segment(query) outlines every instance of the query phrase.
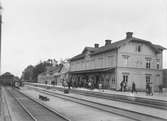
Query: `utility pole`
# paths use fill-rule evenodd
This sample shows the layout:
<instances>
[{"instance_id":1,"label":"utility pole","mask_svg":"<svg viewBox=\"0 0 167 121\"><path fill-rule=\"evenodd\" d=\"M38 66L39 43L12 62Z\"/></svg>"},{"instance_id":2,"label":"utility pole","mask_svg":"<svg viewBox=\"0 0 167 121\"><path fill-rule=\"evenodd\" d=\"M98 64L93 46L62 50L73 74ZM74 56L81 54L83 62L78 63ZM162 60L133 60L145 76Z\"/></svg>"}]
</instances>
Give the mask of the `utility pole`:
<instances>
[{"instance_id":1,"label":"utility pole","mask_svg":"<svg viewBox=\"0 0 167 121\"><path fill-rule=\"evenodd\" d=\"M2 30L1 32L2 28L1 30L2 18L2 10L1 1L0 4L0 76L1 74L1 38Z\"/></svg>"}]
</instances>

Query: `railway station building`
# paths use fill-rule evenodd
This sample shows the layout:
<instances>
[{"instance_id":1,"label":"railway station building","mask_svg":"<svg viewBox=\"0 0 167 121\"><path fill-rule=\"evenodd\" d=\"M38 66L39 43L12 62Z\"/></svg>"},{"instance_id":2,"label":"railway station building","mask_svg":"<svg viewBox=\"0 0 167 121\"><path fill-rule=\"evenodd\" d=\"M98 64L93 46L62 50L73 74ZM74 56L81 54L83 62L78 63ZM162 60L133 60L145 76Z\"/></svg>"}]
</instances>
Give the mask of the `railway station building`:
<instances>
[{"instance_id":1,"label":"railway station building","mask_svg":"<svg viewBox=\"0 0 167 121\"><path fill-rule=\"evenodd\" d=\"M84 87L90 80L95 88L98 88L98 83L102 83L104 89L110 89L119 90L121 81L125 81L129 90L130 90L132 86L132 82L135 82L137 89L143 91L146 89L146 84L148 83L152 84L153 91L158 91L158 86L163 84L163 73L162 69L163 61L162 62L163 56L163 51L165 48L159 45L154 44L149 41L139 38L133 37L133 32L127 32L125 38L122 40L114 42L111 40L105 40L105 45L100 47L99 44L95 44L94 47L85 47L81 53L69 59L70 67L69 72L72 83L76 83Z\"/></svg>"}]
</instances>

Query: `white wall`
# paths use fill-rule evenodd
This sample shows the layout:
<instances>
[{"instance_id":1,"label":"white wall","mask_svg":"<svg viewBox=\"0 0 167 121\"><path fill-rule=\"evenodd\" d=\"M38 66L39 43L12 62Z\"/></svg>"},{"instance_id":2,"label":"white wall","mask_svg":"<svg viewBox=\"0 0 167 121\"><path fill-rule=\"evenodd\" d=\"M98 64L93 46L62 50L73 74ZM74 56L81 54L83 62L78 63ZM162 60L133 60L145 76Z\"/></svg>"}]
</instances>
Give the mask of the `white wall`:
<instances>
[{"instance_id":1,"label":"white wall","mask_svg":"<svg viewBox=\"0 0 167 121\"><path fill-rule=\"evenodd\" d=\"M154 50L149 46L145 44L136 43L135 42L131 42L121 47L118 51L118 66L121 67L127 67L142 68L146 68L146 58L151 58L151 69L157 69L157 59L160 59L160 68L162 68L162 54L156 54ZM126 66L125 61L125 59L124 61L123 55L127 55L129 56L128 58L128 62ZM141 46L141 52L137 52L136 48L138 44L142 45Z\"/></svg>"},{"instance_id":2,"label":"white wall","mask_svg":"<svg viewBox=\"0 0 167 121\"><path fill-rule=\"evenodd\" d=\"M75 71L86 70L95 69L102 68L115 67L116 65L116 51L111 51L109 52L104 53L97 55L91 56L90 58L86 58L70 62L70 71Z\"/></svg>"}]
</instances>

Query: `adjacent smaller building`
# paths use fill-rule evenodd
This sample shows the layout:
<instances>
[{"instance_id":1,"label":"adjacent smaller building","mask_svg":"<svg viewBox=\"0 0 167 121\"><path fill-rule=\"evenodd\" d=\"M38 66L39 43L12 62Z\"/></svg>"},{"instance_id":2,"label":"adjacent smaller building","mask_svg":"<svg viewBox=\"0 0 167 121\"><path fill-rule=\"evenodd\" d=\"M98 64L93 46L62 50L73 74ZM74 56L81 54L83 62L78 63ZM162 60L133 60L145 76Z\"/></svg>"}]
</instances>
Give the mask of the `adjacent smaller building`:
<instances>
[{"instance_id":1,"label":"adjacent smaller building","mask_svg":"<svg viewBox=\"0 0 167 121\"><path fill-rule=\"evenodd\" d=\"M64 63L54 66L48 67L46 72L44 72L38 75L38 83L46 84L57 85L62 85L64 79L66 82L68 79L69 64L68 62L64 62Z\"/></svg>"},{"instance_id":2,"label":"adjacent smaller building","mask_svg":"<svg viewBox=\"0 0 167 121\"><path fill-rule=\"evenodd\" d=\"M0 76L0 84L5 85L10 85L11 86L15 85L15 82L20 82L20 81L19 77L17 77L12 74L8 72L5 73Z\"/></svg>"}]
</instances>

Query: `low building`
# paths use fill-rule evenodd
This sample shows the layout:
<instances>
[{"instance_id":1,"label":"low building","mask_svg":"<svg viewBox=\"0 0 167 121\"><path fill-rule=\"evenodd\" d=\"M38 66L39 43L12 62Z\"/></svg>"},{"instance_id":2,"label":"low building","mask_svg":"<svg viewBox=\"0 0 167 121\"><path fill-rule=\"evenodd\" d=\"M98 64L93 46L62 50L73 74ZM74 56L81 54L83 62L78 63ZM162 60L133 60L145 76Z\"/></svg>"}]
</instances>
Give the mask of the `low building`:
<instances>
[{"instance_id":1,"label":"low building","mask_svg":"<svg viewBox=\"0 0 167 121\"><path fill-rule=\"evenodd\" d=\"M38 75L38 83L47 84L51 84L51 79L53 78L48 75L46 74L48 73L44 72Z\"/></svg>"},{"instance_id":2,"label":"low building","mask_svg":"<svg viewBox=\"0 0 167 121\"><path fill-rule=\"evenodd\" d=\"M159 45L154 44L149 41L142 39L134 37L132 32L127 32L125 39L115 42L110 41L112 40L105 40L105 45L100 47L98 43L93 47L85 47L83 51L80 54L69 59L70 65L70 75L73 83L75 83L80 86L87 86L89 80L95 88L98 88L98 84L102 82L103 88L119 90L120 88L120 84L122 81L126 82L127 88L131 90L132 82L135 82L137 90L145 90L147 82L151 84L154 91L158 90L158 86L163 83L162 78L163 78L162 67L163 63L162 59L163 54L162 53L165 48Z\"/></svg>"},{"instance_id":3,"label":"low building","mask_svg":"<svg viewBox=\"0 0 167 121\"><path fill-rule=\"evenodd\" d=\"M38 75L38 83L48 84L57 85L62 85L63 80L67 81L68 77L69 63L63 63L55 66L49 67L48 67L46 72L42 73Z\"/></svg>"},{"instance_id":4,"label":"low building","mask_svg":"<svg viewBox=\"0 0 167 121\"><path fill-rule=\"evenodd\" d=\"M4 85L13 86L15 81L18 80L19 82L19 78L15 76L9 72L7 72L3 74L0 76L0 84Z\"/></svg>"}]
</instances>

